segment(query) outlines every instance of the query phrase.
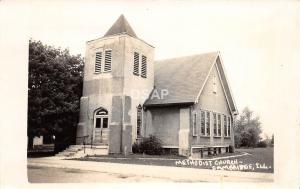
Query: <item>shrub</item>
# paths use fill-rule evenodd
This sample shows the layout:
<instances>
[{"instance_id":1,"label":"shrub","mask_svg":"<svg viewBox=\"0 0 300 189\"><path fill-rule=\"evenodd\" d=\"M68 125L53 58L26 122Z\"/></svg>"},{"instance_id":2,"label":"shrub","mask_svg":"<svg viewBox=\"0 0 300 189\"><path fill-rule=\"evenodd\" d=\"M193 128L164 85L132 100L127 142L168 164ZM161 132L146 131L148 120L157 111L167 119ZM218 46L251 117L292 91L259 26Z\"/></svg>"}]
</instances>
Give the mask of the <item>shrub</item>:
<instances>
[{"instance_id":1,"label":"shrub","mask_svg":"<svg viewBox=\"0 0 300 189\"><path fill-rule=\"evenodd\" d=\"M152 135L151 135L148 137L143 138L141 142L139 143L134 143L132 147L133 154L134 153L144 153L150 155L161 155L163 151L162 144L162 142L156 137Z\"/></svg>"},{"instance_id":2,"label":"shrub","mask_svg":"<svg viewBox=\"0 0 300 189\"><path fill-rule=\"evenodd\" d=\"M267 142L265 141L261 141L257 143L257 147L262 148L266 148L267 146Z\"/></svg>"},{"instance_id":3,"label":"shrub","mask_svg":"<svg viewBox=\"0 0 300 189\"><path fill-rule=\"evenodd\" d=\"M141 153L140 146L137 142L135 142L132 147L132 152L135 153Z\"/></svg>"}]
</instances>

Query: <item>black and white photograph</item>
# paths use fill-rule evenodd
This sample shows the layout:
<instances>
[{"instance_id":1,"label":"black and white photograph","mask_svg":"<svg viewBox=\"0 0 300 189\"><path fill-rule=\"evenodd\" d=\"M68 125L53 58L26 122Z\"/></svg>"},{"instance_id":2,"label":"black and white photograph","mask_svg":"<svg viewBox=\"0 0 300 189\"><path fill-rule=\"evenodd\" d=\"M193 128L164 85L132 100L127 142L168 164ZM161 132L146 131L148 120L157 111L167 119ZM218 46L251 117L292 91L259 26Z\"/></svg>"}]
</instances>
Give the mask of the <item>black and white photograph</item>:
<instances>
[{"instance_id":1,"label":"black and white photograph","mask_svg":"<svg viewBox=\"0 0 300 189\"><path fill-rule=\"evenodd\" d=\"M300 63L300 1L244 1L218 0L212 1L150 0L108 1L104 0L36 1L1 1L0 3L1 29L1 86L1 99L4 105L1 111L1 133L6 136L1 137L1 188L39 188L43 186L50 188L52 183L89 183L98 188L108 184L139 184L188 183L195 187L224 188L300 188L299 160L300 108ZM86 187L91 185L76 185Z\"/></svg>"}]
</instances>

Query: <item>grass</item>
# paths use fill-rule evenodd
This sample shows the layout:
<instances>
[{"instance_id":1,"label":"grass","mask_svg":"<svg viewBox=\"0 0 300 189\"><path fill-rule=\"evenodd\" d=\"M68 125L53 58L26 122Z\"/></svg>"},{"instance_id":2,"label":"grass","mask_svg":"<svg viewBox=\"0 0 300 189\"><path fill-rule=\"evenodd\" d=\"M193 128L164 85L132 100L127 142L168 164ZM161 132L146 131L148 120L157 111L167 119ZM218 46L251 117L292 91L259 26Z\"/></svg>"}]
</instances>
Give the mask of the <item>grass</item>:
<instances>
[{"instance_id":1,"label":"grass","mask_svg":"<svg viewBox=\"0 0 300 189\"><path fill-rule=\"evenodd\" d=\"M259 169L255 168L256 171L261 172L274 173L274 148L272 147L269 147L265 148L254 148L240 149L236 149L241 152L246 152L250 154L249 156L245 156L239 157L237 159L244 162L244 163L253 164L259 163L261 165L265 164L268 168L269 169Z\"/></svg>"},{"instance_id":2,"label":"grass","mask_svg":"<svg viewBox=\"0 0 300 189\"><path fill-rule=\"evenodd\" d=\"M114 158L118 159L119 157L119 159L123 158L136 159L143 158L152 159L156 158L163 159L165 158L170 159L183 159L187 158L185 156L173 155L174 154L166 155L155 155L139 154L130 154L126 156L125 156L122 154L112 154L108 156L106 155L102 155L90 156L90 157L107 158Z\"/></svg>"},{"instance_id":3,"label":"grass","mask_svg":"<svg viewBox=\"0 0 300 189\"><path fill-rule=\"evenodd\" d=\"M187 160L187 158L182 156L174 155L166 155L158 156L152 155L134 154L126 156L120 154L105 156L92 156L81 158L75 160L88 161L93 161L114 163L131 164L151 165L158 166L163 166L186 167L190 168L211 169L216 168L226 170L232 170L230 166L232 162L236 162L236 165L244 166L244 170L243 171L253 172L257 172L274 173L274 167L273 148L249 148L247 149L236 149L235 153L222 154L218 156L209 157L205 159L194 161ZM222 157L223 164L217 163L221 160L214 160L210 158ZM244 151L250 155L246 155L237 157L228 157L228 156L244 154ZM245 170L245 166L249 167ZM225 161L230 160L232 161Z\"/></svg>"}]
</instances>

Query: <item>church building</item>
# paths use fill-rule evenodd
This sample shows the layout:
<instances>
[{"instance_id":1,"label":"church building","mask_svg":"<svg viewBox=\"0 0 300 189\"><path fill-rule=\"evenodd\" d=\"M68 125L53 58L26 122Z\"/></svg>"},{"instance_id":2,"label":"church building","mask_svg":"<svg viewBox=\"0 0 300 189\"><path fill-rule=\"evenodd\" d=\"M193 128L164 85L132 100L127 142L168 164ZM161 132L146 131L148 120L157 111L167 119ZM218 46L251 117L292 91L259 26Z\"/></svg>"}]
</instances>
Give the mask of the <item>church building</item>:
<instances>
[{"instance_id":1,"label":"church building","mask_svg":"<svg viewBox=\"0 0 300 189\"><path fill-rule=\"evenodd\" d=\"M132 145L145 137L153 135L161 140L164 149L186 156L190 156L199 152L218 153L227 152L230 146L234 146L233 128L234 118L238 113L225 72L220 52L214 52L156 61L154 55L154 47L138 37L122 14L103 37L87 42L84 69L83 92L80 102L80 119L78 124L76 144L90 144L95 149L107 149L107 154L119 153L128 154L132 152Z\"/></svg>"}]
</instances>

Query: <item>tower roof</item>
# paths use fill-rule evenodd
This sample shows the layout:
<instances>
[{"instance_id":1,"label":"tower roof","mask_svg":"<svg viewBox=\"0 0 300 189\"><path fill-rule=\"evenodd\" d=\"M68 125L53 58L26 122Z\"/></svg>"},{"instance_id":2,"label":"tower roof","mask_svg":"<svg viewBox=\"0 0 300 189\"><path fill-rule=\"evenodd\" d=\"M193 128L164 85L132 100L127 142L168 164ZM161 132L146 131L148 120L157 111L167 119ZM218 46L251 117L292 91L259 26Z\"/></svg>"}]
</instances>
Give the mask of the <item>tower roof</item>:
<instances>
[{"instance_id":1,"label":"tower roof","mask_svg":"<svg viewBox=\"0 0 300 189\"><path fill-rule=\"evenodd\" d=\"M104 36L105 37L118 34L127 34L133 37L137 37L135 33L124 16L123 13L117 20L106 33Z\"/></svg>"}]
</instances>

